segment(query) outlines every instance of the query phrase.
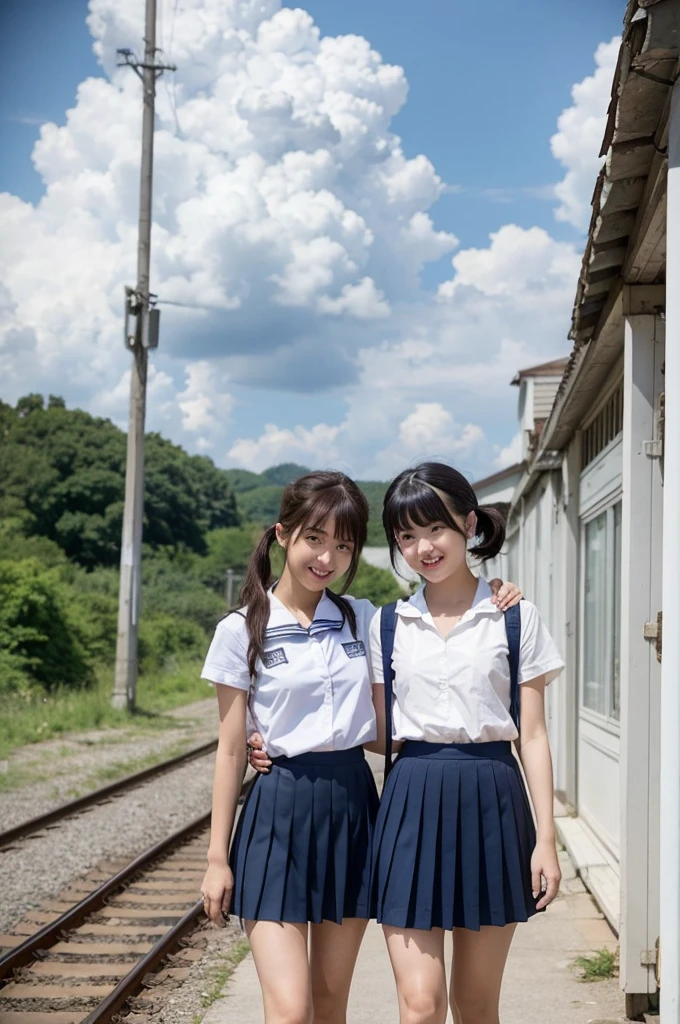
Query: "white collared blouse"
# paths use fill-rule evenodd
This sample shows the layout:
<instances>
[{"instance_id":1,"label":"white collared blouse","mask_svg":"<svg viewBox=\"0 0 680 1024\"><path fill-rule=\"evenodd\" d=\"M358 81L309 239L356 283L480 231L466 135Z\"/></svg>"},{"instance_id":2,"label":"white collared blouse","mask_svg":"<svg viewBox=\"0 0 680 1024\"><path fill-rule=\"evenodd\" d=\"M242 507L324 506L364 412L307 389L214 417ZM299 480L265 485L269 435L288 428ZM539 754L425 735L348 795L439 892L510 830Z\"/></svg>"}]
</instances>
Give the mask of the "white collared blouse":
<instances>
[{"instance_id":1,"label":"white collared blouse","mask_svg":"<svg viewBox=\"0 0 680 1024\"><path fill-rule=\"evenodd\" d=\"M507 640L504 617L491 602L491 591L487 582L480 578L473 604L446 637L439 632L429 611L422 586L409 601L399 601L392 664L395 672L393 718L393 738L453 743L513 740L519 735L510 714L510 681ZM523 683L541 676L549 682L563 670L564 663L535 606L530 601L522 601L519 682ZM369 631L373 682L383 684L380 613L373 617Z\"/></svg>"},{"instance_id":2,"label":"white collared blouse","mask_svg":"<svg viewBox=\"0 0 680 1024\"><path fill-rule=\"evenodd\" d=\"M314 619L308 628L303 627L286 607L270 592L270 615L264 641L264 659L257 659L257 677L251 681L247 663L248 637L243 609L229 615L218 623L201 675L207 681L249 691L249 726L262 733L269 756L294 756L305 752L345 750L376 739L376 726L371 691L367 644L369 624L376 608L370 601L349 598L357 619L357 638L353 637L348 621L344 621L340 610L325 593L317 606Z\"/></svg>"}]
</instances>

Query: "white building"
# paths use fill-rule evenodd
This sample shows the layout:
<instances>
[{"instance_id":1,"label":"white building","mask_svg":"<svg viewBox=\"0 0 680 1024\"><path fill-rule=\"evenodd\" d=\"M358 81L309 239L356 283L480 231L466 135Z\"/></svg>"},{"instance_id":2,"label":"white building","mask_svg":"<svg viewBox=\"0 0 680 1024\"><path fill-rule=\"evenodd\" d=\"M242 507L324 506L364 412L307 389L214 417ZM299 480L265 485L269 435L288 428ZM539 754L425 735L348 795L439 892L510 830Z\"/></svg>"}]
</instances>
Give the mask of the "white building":
<instances>
[{"instance_id":1,"label":"white building","mask_svg":"<svg viewBox=\"0 0 680 1024\"><path fill-rule=\"evenodd\" d=\"M680 43L680 0L629 0L602 152L606 159L595 184L592 217L576 294L570 337L574 345L550 413L526 455L526 467L513 495L509 518L509 574L538 605L567 657L567 671L550 689L549 714L558 793L574 816L560 819L562 835L585 880L621 938L621 981L628 1015L637 1020L655 999L659 974L657 951L661 939L661 1024L679 1024L680 922L680 639L680 601L674 596L680 583L680 271L680 84L676 84ZM663 670L661 665L662 549L666 572L662 593L667 625ZM666 274L675 286L666 292Z\"/></svg>"},{"instance_id":2,"label":"white building","mask_svg":"<svg viewBox=\"0 0 680 1024\"><path fill-rule=\"evenodd\" d=\"M568 360L563 358L519 371L510 383L519 388L518 404L520 461L472 484L479 504L497 506L507 517L513 497L525 471L528 461L532 458L545 423L549 415ZM516 550L509 542L498 556L483 563L479 570L486 579L496 578L517 581Z\"/></svg>"}]
</instances>

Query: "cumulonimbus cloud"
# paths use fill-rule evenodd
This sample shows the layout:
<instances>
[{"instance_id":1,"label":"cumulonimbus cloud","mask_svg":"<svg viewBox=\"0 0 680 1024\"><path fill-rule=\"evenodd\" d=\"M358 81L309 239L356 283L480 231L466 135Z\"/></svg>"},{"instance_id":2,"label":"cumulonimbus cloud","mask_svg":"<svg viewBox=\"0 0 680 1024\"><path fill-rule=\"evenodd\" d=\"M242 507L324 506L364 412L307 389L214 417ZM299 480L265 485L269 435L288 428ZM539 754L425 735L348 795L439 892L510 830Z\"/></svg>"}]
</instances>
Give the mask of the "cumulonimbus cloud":
<instances>
[{"instance_id":1,"label":"cumulonimbus cloud","mask_svg":"<svg viewBox=\"0 0 680 1024\"><path fill-rule=\"evenodd\" d=\"M156 129L152 287L164 305L160 348L154 355L150 380L149 425L221 461L259 467L268 460L343 461L360 473L384 471L398 461L398 443L412 457L402 426L410 423L425 446L425 428L442 434L441 451L484 453L484 441L511 409L512 395L497 402L516 368L563 352L577 263L575 248L538 228L500 227L486 246L456 253L450 278L434 297L421 288L422 267L457 249L456 236L436 229L430 210L445 187L425 154L408 157L390 124L408 98L404 70L386 63L361 36L323 37L307 12L282 7L279 0L187 0L161 5L159 43L179 70L158 88ZM32 156L46 191L36 206L8 194L0 195L4 235L0 252L0 365L6 399L30 390L61 391L71 403L103 411L124 423L129 357L122 344L122 287L135 281L141 103L139 79L128 69L116 67L116 49L141 45L143 11L137 0L90 0L89 25L106 77L84 80L63 125L45 124ZM343 391L347 413L339 423L273 423L264 403L259 437L243 437L229 392L235 387L287 392ZM575 211L571 120L564 112L554 153L569 169L560 201ZM598 51L597 89L609 56ZM576 107L586 104L575 89Z\"/></svg>"}]
</instances>

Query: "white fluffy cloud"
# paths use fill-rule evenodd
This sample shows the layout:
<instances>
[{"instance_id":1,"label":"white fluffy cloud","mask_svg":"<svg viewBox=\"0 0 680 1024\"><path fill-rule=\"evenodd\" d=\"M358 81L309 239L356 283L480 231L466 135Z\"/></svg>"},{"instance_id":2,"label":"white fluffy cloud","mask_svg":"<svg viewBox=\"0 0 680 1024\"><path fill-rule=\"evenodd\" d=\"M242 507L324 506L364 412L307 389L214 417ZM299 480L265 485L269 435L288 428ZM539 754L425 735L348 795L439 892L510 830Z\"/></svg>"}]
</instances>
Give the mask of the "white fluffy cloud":
<instances>
[{"instance_id":1,"label":"white fluffy cloud","mask_svg":"<svg viewBox=\"0 0 680 1024\"><path fill-rule=\"evenodd\" d=\"M293 429L282 429L273 424L266 424L261 438L237 440L228 452L230 464L243 466L254 471L261 471L270 466L289 461L294 461L314 468L335 465L340 453L336 443L341 427L318 424L309 429L299 425Z\"/></svg>"},{"instance_id":2,"label":"white fluffy cloud","mask_svg":"<svg viewBox=\"0 0 680 1024\"><path fill-rule=\"evenodd\" d=\"M240 439L227 451L230 463L257 470L285 461L295 461L314 468L333 466L345 468L359 476L348 458L352 453L352 424L349 418L337 426L320 423L309 429L299 425L292 429L281 428L268 423L259 439ZM484 431L471 422L461 427L456 424L452 415L439 403L419 403L397 424L395 440L379 452L375 461L374 475L385 478L395 473L405 465L429 458L452 458L470 453L484 438Z\"/></svg>"},{"instance_id":3,"label":"white fluffy cloud","mask_svg":"<svg viewBox=\"0 0 680 1024\"><path fill-rule=\"evenodd\" d=\"M522 461L522 436L521 432L517 432L507 446L500 448L494 462L495 469L501 470L517 464Z\"/></svg>"},{"instance_id":4,"label":"white fluffy cloud","mask_svg":"<svg viewBox=\"0 0 680 1024\"><path fill-rule=\"evenodd\" d=\"M620 37L614 37L610 42L600 44L595 54L596 71L572 88L572 106L564 110L558 120L558 130L551 140L552 153L567 169L567 174L554 190L561 204L556 210L556 219L568 222L580 229L587 228L590 217L590 205L596 177L602 161L599 152L605 127L612 82L620 45Z\"/></svg>"},{"instance_id":5,"label":"white fluffy cloud","mask_svg":"<svg viewBox=\"0 0 680 1024\"><path fill-rule=\"evenodd\" d=\"M278 0L241 0L237 3L187 0L177 9L172 57L176 64L176 115L164 89L157 90L152 285L163 301L184 305L165 307L160 357L193 362L245 355L253 358L307 335L321 336L341 318L358 326L386 319L394 299L418 293L421 266L455 246L455 237L435 230L427 210L442 192L442 184L425 156L407 159L389 124L406 99L407 87L402 68L389 65L360 37L322 38L308 13L281 7ZM123 283L134 282L141 108L139 80L129 69L116 67L115 50L141 40L143 8L136 0L91 0L89 21L97 53L110 78L85 80L63 126L44 124L32 158L47 188L36 208L8 194L0 198L5 235L0 264L5 290L5 333L30 339L32 371L47 378L78 375L81 394L100 390L112 379L119 380L128 358L119 344ZM195 421L195 405L189 417L178 394L177 401L184 428ZM308 379L307 387L323 384L324 360L319 358L317 380ZM169 34L170 4L166 4L164 26Z\"/></svg>"},{"instance_id":6,"label":"white fluffy cloud","mask_svg":"<svg viewBox=\"0 0 680 1024\"><path fill-rule=\"evenodd\" d=\"M489 245L456 252L451 276L433 297L420 286L422 268L458 248L456 236L436 229L429 211L445 188L425 154L408 159L390 123L407 98L404 70L386 63L360 36L322 37L307 12L282 8L279 0L165 0L161 29L178 69L172 89L158 88L155 164L152 286L163 308L160 349L153 354L149 383L148 424L194 450L209 451L218 462L260 469L282 460L339 465L360 476L385 476L417 458L440 455L483 474L496 453L488 437L515 427L514 394L508 385L517 368L563 354L579 261L574 246L554 240L544 229L505 224L490 236ZM35 207L9 195L0 195L4 234L0 255L0 364L6 400L31 390L52 391L123 424L128 414L129 356L122 344L123 285L135 282L141 104L139 80L129 69L116 69L115 49L140 44L143 7L135 0L90 0L90 29L107 78L85 80L63 125L44 125L33 160L45 183L45 195ZM574 106L562 114L551 146L568 173L559 187L559 218L581 223L592 186L614 50L615 41L598 48L596 74L574 88ZM347 408L339 423L265 423L253 437L240 437L232 421L232 392L250 387L289 393L342 389Z\"/></svg>"}]
</instances>

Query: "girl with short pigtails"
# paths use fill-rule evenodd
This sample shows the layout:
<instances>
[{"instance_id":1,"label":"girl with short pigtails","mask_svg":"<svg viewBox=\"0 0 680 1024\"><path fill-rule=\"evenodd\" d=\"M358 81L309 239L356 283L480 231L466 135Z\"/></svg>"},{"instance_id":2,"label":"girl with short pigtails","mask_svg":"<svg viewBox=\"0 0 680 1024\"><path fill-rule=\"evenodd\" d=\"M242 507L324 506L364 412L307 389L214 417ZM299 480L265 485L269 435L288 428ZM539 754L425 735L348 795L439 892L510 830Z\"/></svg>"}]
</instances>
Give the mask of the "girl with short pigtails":
<instances>
[{"instance_id":1,"label":"girl with short pigtails","mask_svg":"<svg viewBox=\"0 0 680 1024\"><path fill-rule=\"evenodd\" d=\"M455 1024L497 1024L503 971L516 926L544 909L556 896L561 878L554 833L552 768L544 711L544 688L565 666L535 606L526 600L502 613L493 602L490 586L472 573L467 560L492 558L502 549L505 533L503 518L496 508L479 506L473 488L459 472L444 464L428 462L400 474L389 487L384 500L383 521L394 563L398 552L424 582L415 595L380 610L370 626L371 659L380 734L385 737L386 777L374 834L373 887L378 922L383 925L398 991L402 1024L445 1024L449 1002ZM444 932L453 932L453 955L447 992ZM536 815L535 825L513 744L517 747ZM400 751L393 766L392 749Z\"/></svg>"}]
</instances>

